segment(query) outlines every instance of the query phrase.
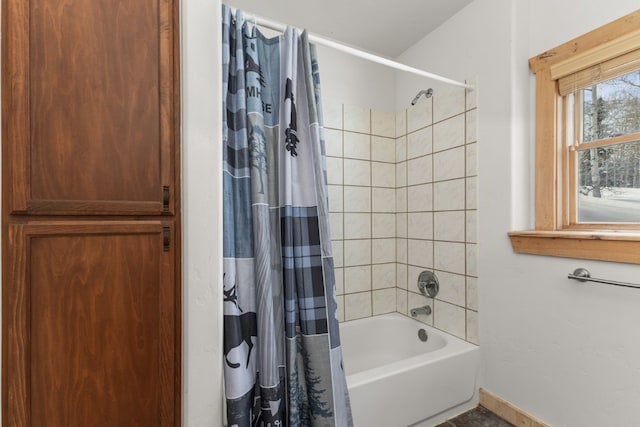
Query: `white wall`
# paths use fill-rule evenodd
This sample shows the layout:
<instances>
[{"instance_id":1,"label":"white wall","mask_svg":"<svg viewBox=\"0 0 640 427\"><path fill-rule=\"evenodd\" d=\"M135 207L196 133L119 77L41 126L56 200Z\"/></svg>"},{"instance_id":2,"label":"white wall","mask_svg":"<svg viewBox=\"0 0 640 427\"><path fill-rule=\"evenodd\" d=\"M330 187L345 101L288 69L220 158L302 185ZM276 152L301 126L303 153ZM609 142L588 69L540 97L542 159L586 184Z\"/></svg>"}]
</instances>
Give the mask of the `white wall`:
<instances>
[{"instance_id":1,"label":"white wall","mask_svg":"<svg viewBox=\"0 0 640 427\"><path fill-rule=\"evenodd\" d=\"M367 107L376 110L392 112L396 111L395 104L395 73L393 69L358 58L324 46L317 46L322 94L324 99L350 105Z\"/></svg>"},{"instance_id":2,"label":"white wall","mask_svg":"<svg viewBox=\"0 0 640 427\"><path fill-rule=\"evenodd\" d=\"M181 2L182 104L182 146L183 160L182 171L183 201L183 424L187 427L213 426L222 425L222 283L222 207L221 106L221 79L217 78L221 71L220 26L212 24L220 21L220 0L191 0Z\"/></svg>"},{"instance_id":3,"label":"white wall","mask_svg":"<svg viewBox=\"0 0 640 427\"><path fill-rule=\"evenodd\" d=\"M640 399L640 343L637 327L640 322L640 291L595 284L582 284L566 279L566 274L579 266L587 267L594 276L638 282L640 266L514 254L506 234L510 229L526 227L531 223L532 136L531 115L534 100L526 59L637 9L637 2L632 0L610 0L604 6L599 0L576 0L559 2L555 0L475 0L472 4L402 55L401 60L455 78L478 77L480 191L480 256L479 260L480 338L483 356L481 385L553 426L637 425L637 406ZM416 84L408 79L399 77L397 103L401 104L415 92Z\"/></svg>"}]
</instances>

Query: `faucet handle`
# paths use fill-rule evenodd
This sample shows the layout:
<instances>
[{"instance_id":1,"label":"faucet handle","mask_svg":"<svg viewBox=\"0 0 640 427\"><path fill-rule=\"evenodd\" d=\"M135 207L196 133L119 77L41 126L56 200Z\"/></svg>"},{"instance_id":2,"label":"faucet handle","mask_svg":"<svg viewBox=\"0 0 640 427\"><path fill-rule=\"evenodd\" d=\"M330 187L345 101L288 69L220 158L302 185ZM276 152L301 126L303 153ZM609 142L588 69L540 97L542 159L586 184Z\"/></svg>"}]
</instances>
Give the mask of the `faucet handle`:
<instances>
[{"instance_id":1,"label":"faucet handle","mask_svg":"<svg viewBox=\"0 0 640 427\"><path fill-rule=\"evenodd\" d=\"M433 298L438 294L439 290L439 283L437 277L433 272L424 270L420 274L418 280L418 288L425 297L429 297Z\"/></svg>"}]
</instances>

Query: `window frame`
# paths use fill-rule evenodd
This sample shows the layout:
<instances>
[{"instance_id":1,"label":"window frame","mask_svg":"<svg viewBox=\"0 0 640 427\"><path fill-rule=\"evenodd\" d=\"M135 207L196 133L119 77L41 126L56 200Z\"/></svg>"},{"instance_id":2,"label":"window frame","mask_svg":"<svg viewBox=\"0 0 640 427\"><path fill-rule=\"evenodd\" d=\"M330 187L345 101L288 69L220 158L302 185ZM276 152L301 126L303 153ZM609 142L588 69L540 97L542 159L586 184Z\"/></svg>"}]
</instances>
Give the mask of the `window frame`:
<instances>
[{"instance_id":1,"label":"window frame","mask_svg":"<svg viewBox=\"0 0 640 427\"><path fill-rule=\"evenodd\" d=\"M640 224L627 224L605 225L601 228L593 224L571 224L572 215L570 203L571 196L569 160L572 156L566 140L568 122L563 118L568 108L567 97L560 95L558 84L560 78L585 68L593 66L640 48L640 9L621 18L534 57L529 60L530 71L535 75L535 230L509 232L509 236L515 252L533 254L640 264Z\"/></svg>"}]
</instances>

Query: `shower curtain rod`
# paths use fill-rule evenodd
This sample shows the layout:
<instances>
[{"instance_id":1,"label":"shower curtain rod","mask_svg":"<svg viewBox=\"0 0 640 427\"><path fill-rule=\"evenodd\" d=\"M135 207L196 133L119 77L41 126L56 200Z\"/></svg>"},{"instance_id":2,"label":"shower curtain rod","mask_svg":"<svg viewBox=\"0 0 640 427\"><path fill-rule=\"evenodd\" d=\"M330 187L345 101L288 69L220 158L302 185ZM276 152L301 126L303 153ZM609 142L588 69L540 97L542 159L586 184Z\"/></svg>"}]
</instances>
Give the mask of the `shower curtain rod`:
<instances>
[{"instance_id":1,"label":"shower curtain rod","mask_svg":"<svg viewBox=\"0 0 640 427\"><path fill-rule=\"evenodd\" d=\"M374 62L393 68L446 83L448 84L473 90L474 86L454 80L394 61L390 59L360 50L355 48L323 37L308 32L310 41L319 44ZM255 15L249 14L249 19L258 25L277 31L282 32L286 29L286 25Z\"/></svg>"}]
</instances>

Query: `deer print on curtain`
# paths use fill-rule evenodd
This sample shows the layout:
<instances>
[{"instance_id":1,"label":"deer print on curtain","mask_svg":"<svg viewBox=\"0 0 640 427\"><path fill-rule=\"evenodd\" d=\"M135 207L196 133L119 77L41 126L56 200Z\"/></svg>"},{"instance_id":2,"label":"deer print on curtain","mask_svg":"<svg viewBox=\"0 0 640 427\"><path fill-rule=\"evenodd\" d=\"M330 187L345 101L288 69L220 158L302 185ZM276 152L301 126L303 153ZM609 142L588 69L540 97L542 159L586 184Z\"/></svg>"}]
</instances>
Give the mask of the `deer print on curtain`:
<instances>
[{"instance_id":1,"label":"deer print on curtain","mask_svg":"<svg viewBox=\"0 0 640 427\"><path fill-rule=\"evenodd\" d=\"M228 421L229 427L274 427L323 426L348 427L353 425L342 359L336 311L334 271L328 223L327 194L319 78L315 49L304 34L290 27L280 37L268 38L244 20L243 13L223 6L223 46L224 124L223 128L224 172L224 366Z\"/></svg>"}]
</instances>

